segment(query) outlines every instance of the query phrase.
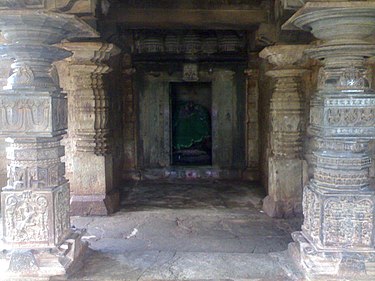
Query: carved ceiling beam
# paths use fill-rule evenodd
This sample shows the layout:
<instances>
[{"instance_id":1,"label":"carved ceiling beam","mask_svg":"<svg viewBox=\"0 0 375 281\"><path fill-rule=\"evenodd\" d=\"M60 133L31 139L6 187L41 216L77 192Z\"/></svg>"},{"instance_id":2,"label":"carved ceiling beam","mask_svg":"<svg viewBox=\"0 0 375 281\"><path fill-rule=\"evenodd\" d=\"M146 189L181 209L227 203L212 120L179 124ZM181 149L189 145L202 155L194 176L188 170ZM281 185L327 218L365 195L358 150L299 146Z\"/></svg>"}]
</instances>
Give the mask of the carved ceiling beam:
<instances>
[{"instance_id":1,"label":"carved ceiling beam","mask_svg":"<svg viewBox=\"0 0 375 281\"><path fill-rule=\"evenodd\" d=\"M103 21L107 23L115 22L122 25L124 28L167 29L191 28L198 29L233 29L237 30L244 29L248 30L260 24L268 21L268 13L266 9L229 10L178 9L144 9L130 8L120 5L111 7L108 15Z\"/></svg>"}]
</instances>

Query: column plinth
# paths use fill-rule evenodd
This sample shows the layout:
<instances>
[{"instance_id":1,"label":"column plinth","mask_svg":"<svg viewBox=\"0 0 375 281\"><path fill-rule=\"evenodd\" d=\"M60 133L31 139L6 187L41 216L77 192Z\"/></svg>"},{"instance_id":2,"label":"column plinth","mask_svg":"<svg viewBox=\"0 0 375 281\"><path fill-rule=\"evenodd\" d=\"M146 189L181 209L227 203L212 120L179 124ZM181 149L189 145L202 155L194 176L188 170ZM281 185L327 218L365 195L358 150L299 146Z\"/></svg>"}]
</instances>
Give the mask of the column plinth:
<instances>
[{"instance_id":1,"label":"column plinth","mask_svg":"<svg viewBox=\"0 0 375 281\"><path fill-rule=\"evenodd\" d=\"M303 144L302 141L305 128L304 105L305 98L302 88L302 77L308 70L304 67L306 63L303 56L303 51L308 47L305 45L274 45L276 46L267 47L260 53L260 57L268 60L269 63L273 65L273 69L266 72L266 75L272 77L275 81L270 104L270 155L268 159L268 196L264 199L263 206L263 210L269 215L273 217L289 217L301 213L302 191L301 185L304 179L305 169L305 162L302 157Z\"/></svg>"},{"instance_id":2,"label":"column plinth","mask_svg":"<svg viewBox=\"0 0 375 281\"><path fill-rule=\"evenodd\" d=\"M5 38L10 43L0 46L0 53L14 60L12 65L13 73L7 80L7 84L0 93L0 134L7 138L7 158L9 162L7 186L3 188L1 195L1 206L3 217L3 237L1 246L7 254L1 258L0 274L4 279L36 277L45 278L68 274L78 264L87 244L81 242L81 232L70 228L69 203L69 184L65 177L65 166L61 159L64 154L64 148L60 142L67 129L67 105L66 94L62 92L58 84L58 78L53 74L52 63L70 56L71 52L51 45L57 43L66 38L81 37L97 37L96 32L83 22L73 16L35 10L0 10L0 27Z\"/></svg>"},{"instance_id":3,"label":"column plinth","mask_svg":"<svg viewBox=\"0 0 375 281\"><path fill-rule=\"evenodd\" d=\"M291 18L285 27L295 26L312 32L319 39L324 40L321 44L306 51L310 57L321 60L324 65L319 72L318 91L311 100L310 121L310 131L315 140L314 154L316 161L312 179L304 189L303 200L304 221L301 232L293 232L294 243L290 244L289 251L306 276L311 279L320 278L319 280L342 280L355 277L359 280L375 280L375 246L374 242L375 230L374 222L375 206L375 194L374 187L370 185L369 172L371 161L368 144L375 136L375 93L370 87L366 75L366 59L375 55L375 46L365 40L375 32L375 3L358 1L358 2L308 3Z\"/></svg>"}]
</instances>

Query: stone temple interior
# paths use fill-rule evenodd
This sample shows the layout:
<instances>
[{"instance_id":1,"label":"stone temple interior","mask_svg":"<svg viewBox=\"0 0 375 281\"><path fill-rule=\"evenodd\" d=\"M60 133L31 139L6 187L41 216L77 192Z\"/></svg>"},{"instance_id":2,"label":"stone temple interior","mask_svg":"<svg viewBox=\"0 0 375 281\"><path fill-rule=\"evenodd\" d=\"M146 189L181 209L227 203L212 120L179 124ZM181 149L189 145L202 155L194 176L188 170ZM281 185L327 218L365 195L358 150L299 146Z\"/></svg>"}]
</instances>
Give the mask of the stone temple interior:
<instances>
[{"instance_id":1,"label":"stone temple interior","mask_svg":"<svg viewBox=\"0 0 375 281\"><path fill-rule=\"evenodd\" d=\"M334 280L375 280L375 168L373 162L375 147L375 92L373 87L375 59L375 1L371 0L77 0L0 0L0 175L1 193L0 270L3 280Z\"/></svg>"}]
</instances>

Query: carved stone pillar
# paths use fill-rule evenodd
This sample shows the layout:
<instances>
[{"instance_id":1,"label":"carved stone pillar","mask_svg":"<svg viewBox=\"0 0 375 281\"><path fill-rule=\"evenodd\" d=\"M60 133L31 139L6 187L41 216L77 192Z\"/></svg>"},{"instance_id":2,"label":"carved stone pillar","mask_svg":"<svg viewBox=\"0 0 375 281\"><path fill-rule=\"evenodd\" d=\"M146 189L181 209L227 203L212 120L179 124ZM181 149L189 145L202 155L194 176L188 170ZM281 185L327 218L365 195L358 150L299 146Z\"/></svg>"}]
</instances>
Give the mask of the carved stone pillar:
<instances>
[{"instance_id":1,"label":"carved stone pillar","mask_svg":"<svg viewBox=\"0 0 375 281\"><path fill-rule=\"evenodd\" d=\"M9 161L7 186L3 188L1 195L1 204L3 224L3 238L1 246L4 254L0 258L0 273L3 278L12 277L27 280L27 276L37 276L41 278L66 274L71 270L85 247L80 240L80 233L70 228L69 207L69 185L65 177L65 167L61 159L64 154L64 147L59 144L67 127L67 103L65 94L61 92L55 72L51 67L53 62L68 57L72 53L52 45L66 38L81 37L94 37L98 35L87 24L73 16L37 10L16 9L18 10L0 10L0 29L9 44L0 46L0 52L15 60L12 65L13 73L8 79L6 87L0 93L0 134L8 138L7 157Z\"/></svg>"},{"instance_id":2,"label":"carved stone pillar","mask_svg":"<svg viewBox=\"0 0 375 281\"><path fill-rule=\"evenodd\" d=\"M375 3L362 1L354 2L309 2L290 19L287 26L294 26L310 31L319 39L323 40L321 44L306 51L309 56L323 62L324 66L320 70L318 90L311 102L310 121L310 130L315 139L314 153L316 161L313 177L304 189L303 200L304 221L301 232L292 233L295 243L290 245L290 253L309 279L330 280L375 280L375 274L375 229L374 225L375 213L375 192L369 181L369 169L371 162L368 145L370 140L375 137L375 92L370 88L366 75L365 59L375 54L375 45L367 42L366 38L375 33Z\"/></svg>"},{"instance_id":3,"label":"carved stone pillar","mask_svg":"<svg viewBox=\"0 0 375 281\"><path fill-rule=\"evenodd\" d=\"M5 137L0 135L0 187L2 187L6 185L7 179L7 167L5 138L3 138ZM7 58L0 58L0 89L2 89L7 83L7 79L9 76L11 70L11 66L12 60L11 60Z\"/></svg>"},{"instance_id":4,"label":"carved stone pillar","mask_svg":"<svg viewBox=\"0 0 375 281\"><path fill-rule=\"evenodd\" d=\"M258 86L259 74L259 69L249 69L244 72L247 76L247 83L246 110L246 165L247 167L243 174L243 178L249 180L259 180L259 131L258 108L259 90Z\"/></svg>"},{"instance_id":5,"label":"carved stone pillar","mask_svg":"<svg viewBox=\"0 0 375 281\"><path fill-rule=\"evenodd\" d=\"M70 78L65 88L68 92L69 124L68 132L70 147L66 154L69 159L69 168L68 172L71 188L71 213L75 215L108 215L118 209L119 203L119 193L113 186L112 156L110 152L110 145L109 103L108 94L104 82L105 74L112 70L105 62L112 56L119 54L119 49L112 44L97 42L72 42L60 44L61 47L72 52L73 56L69 57L60 67L66 67Z\"/></svg>"},{"instance_id":6,"label":"carved stone pillar","mask_svg":"<svg viewBox=\"0 0 375 281\"><path fill-rule=\"evenodd\" d=\"M275 67L265 74L275 79L275 83L270 104L270 150L271 152L268 161L268 196L264 199L263 210L269 215L273 217L288 217L302 212L301 204L302 200L302 185L304 177L304 161L302 157L304 128L305 128L304 107L304 102L305 98L301 85L301 76L308 71L302 67L303 53L307 46L305 45L275 45L277 46L266 47L259 56L267 60Z\"/></svg>"}]
</instances>

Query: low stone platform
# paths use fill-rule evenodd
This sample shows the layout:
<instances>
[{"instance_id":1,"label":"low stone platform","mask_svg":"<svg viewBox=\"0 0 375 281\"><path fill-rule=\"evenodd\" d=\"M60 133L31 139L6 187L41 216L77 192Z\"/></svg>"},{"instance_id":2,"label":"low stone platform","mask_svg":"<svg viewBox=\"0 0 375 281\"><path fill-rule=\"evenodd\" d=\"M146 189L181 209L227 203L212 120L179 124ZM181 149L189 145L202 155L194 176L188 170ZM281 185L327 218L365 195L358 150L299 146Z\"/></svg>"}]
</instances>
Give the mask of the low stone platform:
<instances>
[{"instance_id":1,"label":"low stone platform","mask_svg":"<svg viewBox=\"0 0 375 281\"><path fill-rule=\"evenodd\" d=\"M261 209L261 199L265 196L257 184L238 182L204 181L166 182L162 183L154 181L128 185L123 193L122 210L110 217L72 217L72 223L78 228L86 228L87 232L84 238L90 242L90 250L86 258L84 268L70 280L110 281L131 280L265 280L279 281L297 280L288 276L280 265L287 261L285 252L291 239L290 234L301 226L301 218L285 219L272 219L265 215Z\"/></svg>"}]
</instances>

